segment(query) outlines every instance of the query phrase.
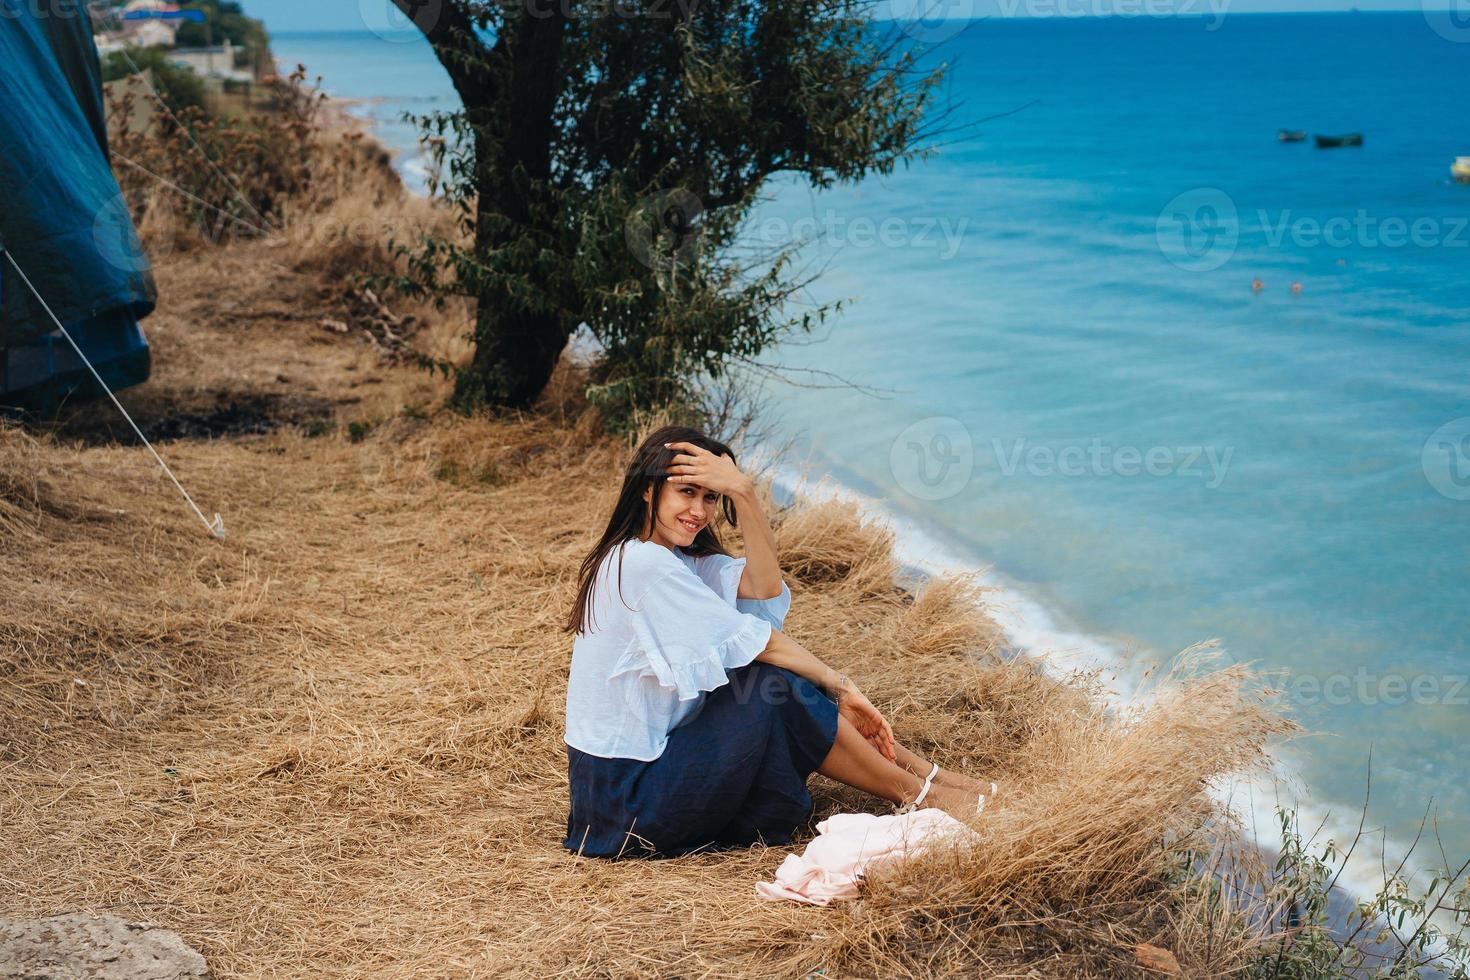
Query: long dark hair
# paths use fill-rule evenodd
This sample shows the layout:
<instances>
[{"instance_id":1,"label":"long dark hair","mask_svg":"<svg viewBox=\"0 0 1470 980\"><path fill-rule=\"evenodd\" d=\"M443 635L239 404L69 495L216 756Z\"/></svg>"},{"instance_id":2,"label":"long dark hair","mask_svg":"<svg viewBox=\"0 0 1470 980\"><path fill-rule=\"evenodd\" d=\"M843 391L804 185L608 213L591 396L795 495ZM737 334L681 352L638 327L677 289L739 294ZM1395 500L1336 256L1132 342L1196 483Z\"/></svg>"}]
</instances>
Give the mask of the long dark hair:
<instances>
[{"instance_id":1,"label":"long dark hair","mask_svg":"<svg viewBox=\"0 0 1470 980\"><path fill-rule=\"evenodd\" d=\"M618 499L600 540L580 566L578 595L564 628L571 633L589 632L596 627L592 620L592 598L597 572L606 556L625 541L640 537L645 525L651 525L662 494L670 485L666 480L674 456L684 450L664 448L664 443L687 442L719 455L728 454L734 462L736 456L728 446L690 426L663 426L650 434L635 452L626 469ZM693 555L728 554L716 535L712 522L706 524L684 550ZM732 502L722 494L720 508L731 526L736 526L736 513ZM647 504L642 499L643 489L651 484L653 491ZM619 595L621 582L621 554L618 563Z\"/></svg>"}]
</instances>

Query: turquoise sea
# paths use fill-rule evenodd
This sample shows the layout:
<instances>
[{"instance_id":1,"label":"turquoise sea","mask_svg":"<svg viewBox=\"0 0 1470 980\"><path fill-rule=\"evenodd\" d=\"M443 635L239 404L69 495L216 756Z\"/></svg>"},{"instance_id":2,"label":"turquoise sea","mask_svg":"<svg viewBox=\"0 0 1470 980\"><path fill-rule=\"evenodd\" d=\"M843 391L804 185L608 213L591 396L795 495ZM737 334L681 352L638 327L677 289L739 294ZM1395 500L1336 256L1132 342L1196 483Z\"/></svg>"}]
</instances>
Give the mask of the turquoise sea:
<instances>
[{"instance_id":1,"label":"turquoise sea","mask_svg":"<svg viewBox=\"0 0 1470 980\"><path fill-rule=\"evenodd\" d=\"M820 386L772 389L781 426L828 472L991 574L1036 617L1125 666L1166 657L1198 641L1218 637L1231 657L1281 670L1308 735L1283 753L1301 777L1282 792L1355 825L1372 750L1374 823L1405 843L1431 805L1451 858L1470 847L1470 263L1470 186L1450 181L1451 161L1470 154L1470 23L1418 13L1020 19L1003 17L913 31L950 70L944 93L953 110L933 158L889 176L819 194L788 182L775 185L750 230L761 244L801 238L806 268L821 271L808 301L853 300L814 343L787 346L766 359L803 370ZM276 34L276 55L325 75L327 89L360 100L411 176L420 164L400 112L452 106L453 93L421 40L368 34ZM1276 139L1278 129L1365 134L1364 146L1326 150Z\"/></svg>"}]
</instances>

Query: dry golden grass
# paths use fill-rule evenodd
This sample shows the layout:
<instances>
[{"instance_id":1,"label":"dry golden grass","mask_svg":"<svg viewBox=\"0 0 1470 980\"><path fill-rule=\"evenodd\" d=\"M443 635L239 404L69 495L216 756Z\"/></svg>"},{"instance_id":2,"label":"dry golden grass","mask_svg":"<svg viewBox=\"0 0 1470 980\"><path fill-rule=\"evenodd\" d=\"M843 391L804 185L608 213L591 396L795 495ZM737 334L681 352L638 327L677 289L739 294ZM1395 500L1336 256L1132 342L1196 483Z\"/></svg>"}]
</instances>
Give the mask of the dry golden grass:
<instances>
[{"instance_id":1,"label":"dry golden grass","mask_svg":"<svg viewBox=\"0 0 1470 980\"><path fill-rule=\"evenodd\" d=\"M876 875L866 900L826 910L757 901L753 882L770 876L785 848L609 864L561 850L566 814L563 708L571 639L560 630L578 567L613 499L626 452L581 409L568 371L536 414L468 420L440 411L445 389L414 369L381 367L370 347L317 328L334 311L343 257L330 249L288 256L259 242L183 254L160 270L165 303L149 323L159 365L154 381L126 397L149 427L233 401L253 404L272 432L171 440L163 451L206 509L226 515L227 540L207 537L139 448L107 439L106 406L84 408L53 433L0 430L0 914L101 910L163 922L200 947L220 976L807 976L1095 976L1136 974L1135 943L1171 948L1192 976L1222 975L1238 967L1244 942L1159 883L1164 841L1187 842L1215 818L1201 791L1208 780L1250 768L1285 725L1249 696L1249 678L1235 671L1171 676L1137 712L1113 711L1093 677L1060 684L1027 662L1002 660L983 589L964 579L931 581L916 597L897 587L890 536L841 503L804 504L777 514L779 542L794 596L788 632L859 679L907 743L946 764L1005 782L1009 793L977 822L979 844ZM885 805L817 777L817 820L836 809ZM451 310L421 341L450 354L465 323Z\"/></svg>"}]
</instances>

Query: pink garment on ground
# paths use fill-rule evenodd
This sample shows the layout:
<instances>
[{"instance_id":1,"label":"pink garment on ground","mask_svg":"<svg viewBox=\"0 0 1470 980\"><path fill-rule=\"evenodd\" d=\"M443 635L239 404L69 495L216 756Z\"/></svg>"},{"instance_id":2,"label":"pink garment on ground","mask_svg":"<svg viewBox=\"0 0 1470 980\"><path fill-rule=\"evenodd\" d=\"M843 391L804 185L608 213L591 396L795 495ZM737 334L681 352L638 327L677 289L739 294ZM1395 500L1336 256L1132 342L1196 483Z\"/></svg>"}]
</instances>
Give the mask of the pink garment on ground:
<instances>
[{"instance_id":1,"label":"pink garment on ground","mask_svg":"<svg viewBox=\"0 0 1470 980\"><path fill-rule=\"evenodd\" d=\"M858 898L865 868L872 863L917 855L939 837L955 834L974 835L970 828L938 808L927 808L900 814L837 813L817 825L819 835L810 842L802 855L789 854L776 871L774 882L758 882L755 887L760 898L768 900L789 900L824 906L835 900Z\"/></svg>"}]
</instances>

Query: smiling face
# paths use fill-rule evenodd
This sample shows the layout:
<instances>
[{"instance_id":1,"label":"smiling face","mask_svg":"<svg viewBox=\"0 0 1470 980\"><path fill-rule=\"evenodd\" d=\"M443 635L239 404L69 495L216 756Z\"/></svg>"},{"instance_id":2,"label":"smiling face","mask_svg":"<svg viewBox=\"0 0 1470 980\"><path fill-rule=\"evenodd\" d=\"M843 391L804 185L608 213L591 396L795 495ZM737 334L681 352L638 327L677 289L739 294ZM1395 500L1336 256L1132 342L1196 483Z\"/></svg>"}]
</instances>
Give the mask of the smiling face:
<instances>
[{"instance_id":1,"label":"smiling face","mask_svg":"<svg viewBox=\"0 0 1470 980\"><path fill-rule=\"evenodd\" d=\"M697 535L713 518L721 496L716 492L694 484L666 484L662 489L651 527L645 526L643 537L670 548L691 545ZM651 499L654 488L651 484L642 495L646 504Z\"/></svg>"}]
</instances>

